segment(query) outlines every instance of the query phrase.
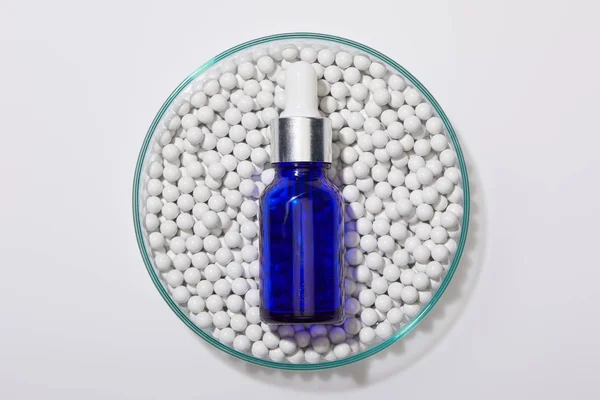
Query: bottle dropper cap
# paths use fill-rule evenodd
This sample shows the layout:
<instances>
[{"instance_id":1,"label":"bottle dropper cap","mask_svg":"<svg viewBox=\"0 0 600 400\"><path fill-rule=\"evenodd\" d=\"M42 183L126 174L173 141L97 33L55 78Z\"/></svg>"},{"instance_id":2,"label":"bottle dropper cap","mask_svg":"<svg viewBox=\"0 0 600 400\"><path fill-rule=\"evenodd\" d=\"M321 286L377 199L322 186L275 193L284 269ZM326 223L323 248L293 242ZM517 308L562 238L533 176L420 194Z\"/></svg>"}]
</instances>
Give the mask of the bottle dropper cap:
<instances>
[{"instance_id":1,"label":"bottle dropper cap","mask_svg":"<svg viewBox=\"0 0 600 400\"><path fill-rule=\"evenodd\" d=\"M286 71L285 88L285 98L286 104L280 118L271 122L272 139L271 144L271 163L286 163L313 162L332 163L332 132L330 119L322 117L318 109L317 78L315 70L309 63L300 61L289 65Z\"/></svg>"},{"instance_id":2,"label":"bottle dropper cap","mask_svg":"<svg viewBox=\"0 0 600 400\"><path fill-rule=\"evenodd\" d=\"M285 108L281 115L282 118L291 117L304 117L321 118L318 108L317 81L317 76L313 67L308 62L295 62L288 67L285 74L285 95L286 101Z\"/></svg>"}]
</instances>

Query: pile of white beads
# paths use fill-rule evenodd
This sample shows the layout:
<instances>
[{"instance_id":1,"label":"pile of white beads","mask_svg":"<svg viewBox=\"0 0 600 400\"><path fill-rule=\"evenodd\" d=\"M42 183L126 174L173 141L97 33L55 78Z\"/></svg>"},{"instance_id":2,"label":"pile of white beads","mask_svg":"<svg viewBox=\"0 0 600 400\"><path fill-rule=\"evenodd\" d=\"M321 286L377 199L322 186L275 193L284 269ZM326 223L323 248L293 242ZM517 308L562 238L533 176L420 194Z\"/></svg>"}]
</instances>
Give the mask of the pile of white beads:
<instances>
[{"instance_id":1,"label":"pile of white beads","mask_svg":"<svg viewBox=\"0 0 600 400\"><path fill-rule=\"evenodd\" d=\"M440 285L456 251L462 216L463 197L456 153L449 147L443 124L420 92L383 64L350 50L304 44L279 43L256 48L219 63L190 86L173 104L147 158L143 188L143 221L155 266L173 298L195 324L235 350L279 362L312 363L342 359L385 340L417 314ZM259 320L257 199L275 176L271 167L268 124L285 107L284 84L286 66L300 59L313 65L317 73L322 115L330 117L334 129L333 162L328 175L342 191L346 202L345 233L347 276L345 283L347 319L340 326L268 326Z\"/></svg>"}]
</instances>

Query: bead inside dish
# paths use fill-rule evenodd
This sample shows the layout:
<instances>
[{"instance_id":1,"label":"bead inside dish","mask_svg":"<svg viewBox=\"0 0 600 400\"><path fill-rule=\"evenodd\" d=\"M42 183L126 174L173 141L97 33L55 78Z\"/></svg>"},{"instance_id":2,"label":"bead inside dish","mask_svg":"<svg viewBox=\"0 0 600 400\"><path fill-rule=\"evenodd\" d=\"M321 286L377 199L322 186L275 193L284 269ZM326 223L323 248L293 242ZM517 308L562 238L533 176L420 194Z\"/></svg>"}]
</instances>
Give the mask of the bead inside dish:
<instances>
[{"instance_id":1,"label":"bead inside dish","mask_svg":"<svg viewBox=\"0 0 600 400\"><path fill-rule=\"evenodd\" d=\"M189 76L170 95L152 123L142 147L135 172L133 200L135 230L144 262L159 292L182 321L209 343L236 357L268 367L287 369L324 369L348 364L375 354L403 337L418 324L441 297L457 267L466 239L469 214L469 187L464 160L454 130L434 98L413 76L389 58L361 44L333 36L305 33L268 36L247 42L218 55ZM270 151L267 121L277 117L286 101L282 90L285 67L296 60L312 62L319 76L320 111L331 119L334 130L334 159L328 175L342 190L346 203L346 321L338 326L269 326L258 321L257 199L274 177L269 162Z\"/></svg>"}]
</instances>

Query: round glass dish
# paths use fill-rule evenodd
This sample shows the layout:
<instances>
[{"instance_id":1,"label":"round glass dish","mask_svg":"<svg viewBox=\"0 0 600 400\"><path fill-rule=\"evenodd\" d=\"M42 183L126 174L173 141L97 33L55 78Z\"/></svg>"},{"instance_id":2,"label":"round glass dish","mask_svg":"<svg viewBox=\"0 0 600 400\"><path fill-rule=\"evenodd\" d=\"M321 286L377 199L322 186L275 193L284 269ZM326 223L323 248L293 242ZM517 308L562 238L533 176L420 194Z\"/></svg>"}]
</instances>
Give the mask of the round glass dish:
<instances>
[{"instance_id":1,"label":"round glass dish","mask_svg":"<svg viewBox=\"0 0 600 400\"><path fill-rule=\"evenodd\" d=\"M152 122L143 141L136 166L133 184L133 220L138 245L147 270L158 291L172 310L192 331L212 345L230 355L242 360L266 367L290 370L315 370L332 368L350 364L364 359L378 353L403 338L417 326L441 298L452 278L459 264L466 240L469 222L470 200L469 182L464 157L454 130L442 108L428 90L411 74L396 62L378 51L356 42L335 36L313 33L288 33L263 37L243 43L219 54L201 66L180 83L165 101ZM153 263L150 250L142 224L142 214L144 175L145 165L156 136L157 128L175 99L200 76L216 64L238 52L260 45L275 42L294 42L296 41L323 42L323 45L334 45L348 47L377 59L402 75L411 84L421 92L442 120L452 147L456 152L459 168L462 175L463 203L464 212L461 223L461 230L456 252L441 284L429 302L421 309L419 313L403 326L390 338L364 351L343 359L312 364L293 364L260 359L248 354L239 352L217 340L194 324L186 314L173 300L158 275Z\"/></svg>"}]
</instances>

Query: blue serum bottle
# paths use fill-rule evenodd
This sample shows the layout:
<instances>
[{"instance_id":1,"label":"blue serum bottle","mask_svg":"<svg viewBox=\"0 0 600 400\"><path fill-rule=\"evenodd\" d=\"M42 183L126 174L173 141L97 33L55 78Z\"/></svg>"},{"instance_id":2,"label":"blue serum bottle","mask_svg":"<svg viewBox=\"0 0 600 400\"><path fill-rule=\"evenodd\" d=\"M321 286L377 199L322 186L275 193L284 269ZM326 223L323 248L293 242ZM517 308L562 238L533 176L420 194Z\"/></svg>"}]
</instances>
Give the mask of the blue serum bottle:
<instances>
[{"instance_id":1,"label":"blue serum bottle","mask_svg":"<svg viewBox=\"0 0 600 400\"><path fill-rule=\"evenodd\" d=\"M261 300L260 315L263 322L275 324L293 324L338 323L344 320L343 205L341 193L326 176L332 161L332 134L331 121L321 116L317 107L317 76L311 65L305 62L296 62L286 69L285 91L286 106L279 119L272 121L271 162L276 170L274 181L265 189L260 201L260 290Z\"/></svg>"}]
</instances>

